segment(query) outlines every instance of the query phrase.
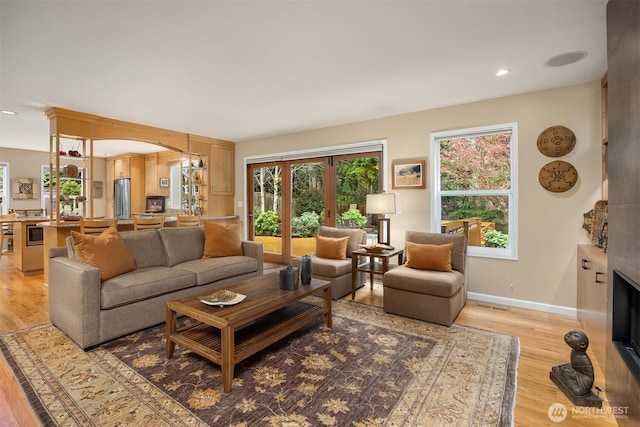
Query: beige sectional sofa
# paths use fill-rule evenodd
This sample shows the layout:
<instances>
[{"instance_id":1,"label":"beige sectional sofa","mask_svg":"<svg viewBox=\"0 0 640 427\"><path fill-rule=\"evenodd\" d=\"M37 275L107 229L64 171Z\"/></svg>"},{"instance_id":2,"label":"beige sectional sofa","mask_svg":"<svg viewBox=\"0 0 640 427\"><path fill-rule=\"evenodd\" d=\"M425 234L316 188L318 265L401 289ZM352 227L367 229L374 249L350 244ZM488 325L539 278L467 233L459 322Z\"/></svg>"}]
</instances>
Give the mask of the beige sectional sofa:
<instances>
[{"instance_id":1,"label":"beige sectional sofa","mask_svg":"<svg viewBox=\"0 0 640 427\"><path fill-rule=\"evenodd\" d=\"M79 261L73 252L73 245L67 244L68 248L53 248L49 256L49 309L51 322L84 349L95 346L104 342L165 321L165 302L221 288L231 283L263 275L263 250L261 242L242 241L242 255L211 258L202 258L205 238L203 227L189 227L125 232L119 233L136 262L136 269L101 282L99 269Z\"/></svg>"}]
</instances>

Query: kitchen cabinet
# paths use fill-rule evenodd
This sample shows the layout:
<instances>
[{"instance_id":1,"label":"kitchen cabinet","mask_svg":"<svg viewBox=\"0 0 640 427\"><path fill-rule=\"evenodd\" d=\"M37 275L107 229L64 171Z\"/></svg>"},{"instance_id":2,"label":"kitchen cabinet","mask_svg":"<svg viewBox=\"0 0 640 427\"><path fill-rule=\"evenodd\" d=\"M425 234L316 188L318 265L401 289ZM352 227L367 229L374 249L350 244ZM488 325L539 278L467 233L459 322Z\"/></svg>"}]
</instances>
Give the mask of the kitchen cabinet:
<instances>
[{"instance_id":1,"label":"kitchen cabinet","mask_svg":"<svg viewBox=\"0 0 640 427\"><path fill-rule=\"evenodd\" d=\"M211 144L211 153L210 160L211 178L210 182L211 190L211 195L234 195L234 145L231 143L227 143L220 141Z\"/></svg>"},{"instance_id":2,"label":"kitchen cabinet","mask_svg":"<svg viewBox=\"0 0 640 427\"><path fill-rule=\"evenodd\" d=\"M591 245L578 245L577 250L577 307L578 317L585 332L589 338L590 353L595 356L603 372L605 371L606 325L607 295L607 259L601 248Z\"/></svg>"},{"instance_id":3,"label":"kitchen cabinet","mask_svg":"<svg viewBox=\"0 0 640 427\"><path fill-rule=\"evenodd\" d=\"M138 154L128 153L106 159L107 179L106 185L109 189L107 196L107 217L113 217L113 187L115 179L126 178L130 178L131 200L131 213L138 213L145 212L146 208L145 184L145 156ZM113 166L113 177L109 177L112 162Z\"/></svg>"}]
</instances>

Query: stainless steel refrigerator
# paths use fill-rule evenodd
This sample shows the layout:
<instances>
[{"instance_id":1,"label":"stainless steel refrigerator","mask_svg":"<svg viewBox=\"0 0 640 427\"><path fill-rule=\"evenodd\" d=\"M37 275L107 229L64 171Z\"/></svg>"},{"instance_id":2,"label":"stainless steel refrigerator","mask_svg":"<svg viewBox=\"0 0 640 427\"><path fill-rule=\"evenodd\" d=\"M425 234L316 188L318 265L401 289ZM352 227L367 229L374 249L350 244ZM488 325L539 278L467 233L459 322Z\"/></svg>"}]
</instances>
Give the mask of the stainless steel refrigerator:
<instances>
[{"instance_id":1,"label":"stainless steel refrigerator","mask_svg":"<svg viewBox=\"0 0 640 427\"><path fill-rule=\"evenodd\" d=\"M130 219L131 213L131 186L129 178L122 178L114 180L114 213L116 218L121 219Z\"/></svg>"}]
</instances>

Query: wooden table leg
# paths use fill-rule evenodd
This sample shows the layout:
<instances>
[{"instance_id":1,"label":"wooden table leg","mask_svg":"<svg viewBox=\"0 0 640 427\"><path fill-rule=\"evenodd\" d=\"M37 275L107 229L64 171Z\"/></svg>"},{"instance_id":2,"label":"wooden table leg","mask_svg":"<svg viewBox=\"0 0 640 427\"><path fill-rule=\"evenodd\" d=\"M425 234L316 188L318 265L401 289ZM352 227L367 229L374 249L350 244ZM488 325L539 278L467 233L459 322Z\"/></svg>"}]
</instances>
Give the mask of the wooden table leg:
<instances>
[{"instance_id":1,"label":"wooden table leg","mask_svg":"<svg viewBox=\"0 0 640 427\"><path fill-rule=\"evenodd\" d=\"M351 283L351 292L352 300L355 299L356 281L358 274L357 268L358 264L358 255L356 254L352 254L352 262Z\"/></svg>"},{"instance_id":2,"label":"wooden table leg","mask_svg":"<svg viewBox=\"0 0 640 427\"><path fill-rule=\"evenodd\" d=\"M231 391L234 372L234 328L227 326L222 328L221 332L222 338L222 347L221 351L222 355L222 366L223 388L225 393L229 393Z\"/></svg>"},{"instance_id":3,"label":"wooden table leg","mask_svg":"<svg viewBox=\"0 0 640 427\"><path fill-rule=\"evenodd\" d=\"M332 326L332 321L331 304L332 306L330 287L328 287L324 289L324 295L325 323L327 327L331 328Z\"/></svg>"},{"instance_id":4,"label":"wooden table leg","mask_svg":"<svg viewBox=\"0 0 640 427\"><path fill-rule=\"evenodd\" d=\"M177 317L177 313L173 310L167 307L166 308L166 356L169 360L173 355L175 347L175 342L171 341L171 337L176 331Z\"/></svg>"}]
</instances>

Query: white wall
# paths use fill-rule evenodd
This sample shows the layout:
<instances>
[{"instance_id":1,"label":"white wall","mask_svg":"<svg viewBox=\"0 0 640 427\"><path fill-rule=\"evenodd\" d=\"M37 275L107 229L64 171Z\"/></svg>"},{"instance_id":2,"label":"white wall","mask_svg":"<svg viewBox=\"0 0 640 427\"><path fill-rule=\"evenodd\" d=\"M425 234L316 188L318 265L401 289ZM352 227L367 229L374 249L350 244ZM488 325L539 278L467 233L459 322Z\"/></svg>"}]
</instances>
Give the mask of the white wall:
<instances>
[{"instance_id":1,"label":"white wall","mask_svg":"<svg viewBox=\"0 0 640 427\"><path fill-rule=\"evenodd\" d=\"M37 199L9 199L11 209L40 209L43 188L40 181L41 165L49 165L49 153L40 151L24 150L14 149L2 147L0 150L0 161L5 161L9 163L10 180L14 178L32 178L40 183L40 197ZM103 158L94 158L94 179L97 181L103 181L103 188L105 184L105 162ZM94 217L105 216L105 195L103 190L103 198L94 200ZM64 165L64 159L61 159L61 165Z\"/></svg>"},{"instance_id":2,"label":"white wall","mask_svg":"<svg viewBox=\"0 0 640 427\"><path fill-rule=\"evenodd\" d=\"M556 312L564 307L576 308L576 244L589 243L586 231L582 228L583 216L601 196L600 83L595 82L586 84L395 116L237 143L236 148L236 200L243 200L245 181L243 163L244 157L380 139L388 139L388 157L384 163L388 174L392 159L429 157L429 137L431 132L513 122L519 123L519 259L515 261L475 258L469 258L469 292L542 304ZM576 133L577 143L573 151L560 159L573 163L580 177L575 187L564 193L550 193L538 184L538 173L541 167L554 159L546 157L537 150L536 139L542 131L552 125L564 125ZM401 190L403 214L392 216L392 244L399 248L404 245L404 231L409 230L429 231L430 227L429 190ZM236 208L235 214L244 219L244 208Z\"/></svg>"}]
</instances>

